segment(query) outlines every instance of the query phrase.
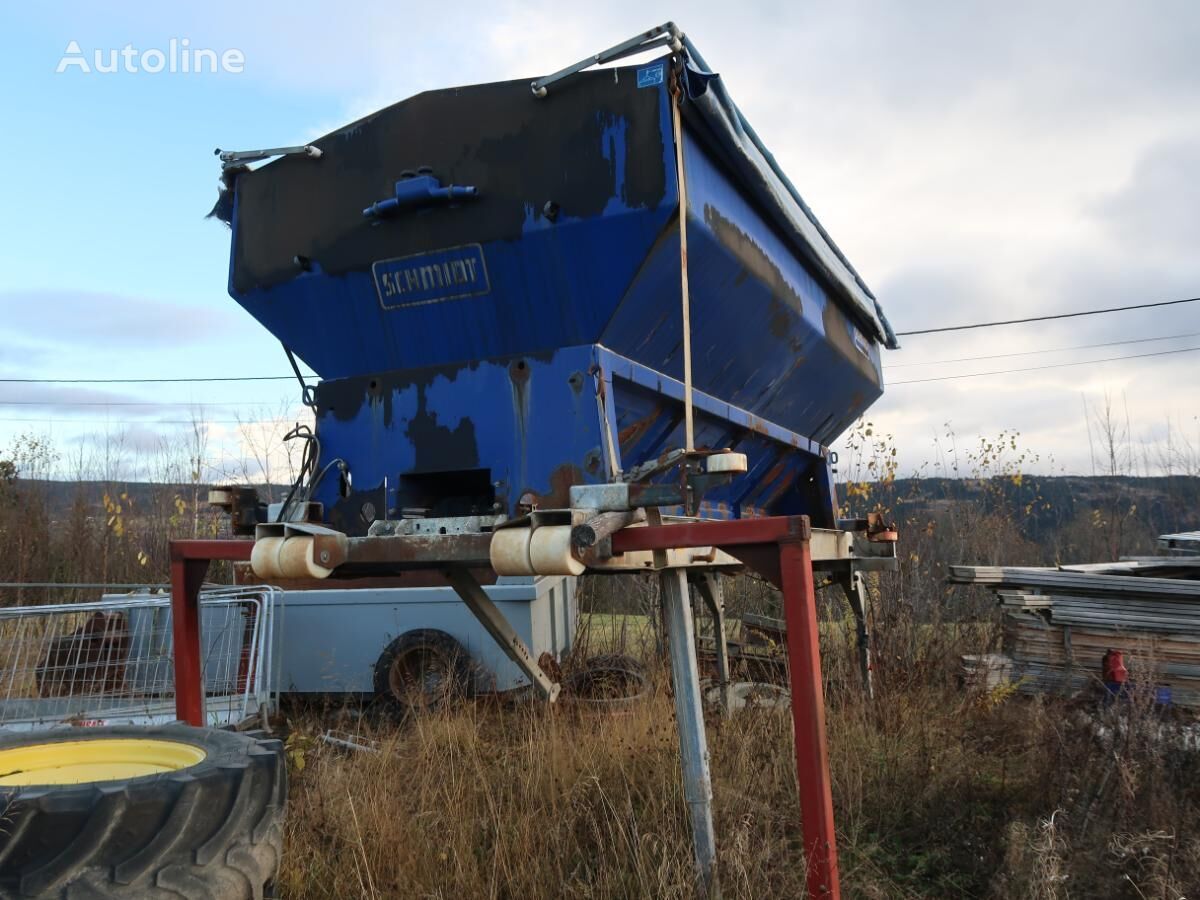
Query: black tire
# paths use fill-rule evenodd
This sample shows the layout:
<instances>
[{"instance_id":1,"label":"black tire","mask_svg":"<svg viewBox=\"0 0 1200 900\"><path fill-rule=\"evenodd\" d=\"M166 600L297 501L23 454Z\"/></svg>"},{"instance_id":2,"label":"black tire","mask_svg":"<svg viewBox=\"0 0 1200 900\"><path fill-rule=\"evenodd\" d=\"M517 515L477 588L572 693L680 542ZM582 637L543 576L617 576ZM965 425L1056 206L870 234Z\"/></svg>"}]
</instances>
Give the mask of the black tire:
<instances>
[{"instance_id":1,"label":"black tire","mask_svg":"<svg viewBox=\"0 0 1200 900\"><path fill-rule=\"evenodd\" d=\"M623 710L643 701L648 689L648 681L643 664L629 656L618 654L607 654L587 659L580 668L564 679L563 686L569 702L582 706L611 711Z\"/></svg>"},{"instance_id":2,"label":"black tire","mask_svg":"<svg viewBox=\"0 0 1200 900\"><path fill-rule=\"evenodd\" d=\"M403 712L428 710L436 708L453 699L470 695L473 685L473 666L470 656L460 642L445 632L434 629L418 629L404 633L392 641L379 657L374 667L374 684L376 695Z\"/></svg>"},{"instance_id":3,"label":"black tire","mask_svg":"<svg viewBox=\"0 0 1200 900\"><path fill-rule=\"evenodd\" d=\"M207 755L196 764L159 774L90 783L0 787L0 898L137 898L141 900L260 900L271 893L282 851L282 826L287 794L286 766L280 742L231 732L172 725L146 728L124 726L58 730L0 738L0 751L28 745L121 738L170 740L200 747Z\"/></svg>"}]
</instances>

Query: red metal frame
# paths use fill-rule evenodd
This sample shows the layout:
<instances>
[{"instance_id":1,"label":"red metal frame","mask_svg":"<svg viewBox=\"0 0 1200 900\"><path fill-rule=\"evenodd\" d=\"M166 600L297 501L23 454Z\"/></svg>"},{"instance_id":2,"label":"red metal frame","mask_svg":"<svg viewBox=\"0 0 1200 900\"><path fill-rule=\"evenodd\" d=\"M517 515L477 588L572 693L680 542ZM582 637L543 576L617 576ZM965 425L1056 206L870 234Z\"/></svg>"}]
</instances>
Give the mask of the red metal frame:
<instances>
[{"instance_id":1,"label":"red metal frame","mask_svg":"<svg viewBox=\"0 0 1200 900\"><path fill-rule=\"evenodd\" d=\"M254 542L245 540L177 540L169 543L176 708L177 719L198 727L205 725L203 688L201 679L199 593L211 560L249 561Z\"/></svg>"},{"instance_id":2,"label":"red metal frame","mask_svg":"<svg viewBox=\"0 0 1200 900\"><path fill-rule=\"evenodd\" d=\"M827 745L817 617L810 545L811 531L808 516L794 516L724 521L711 521L626 528L612 535L613 552L718 547L754 569L782 590L786 623L797 773L807 867L807 882L809 898L841 900ZM200 632L198 594L211 560L249 560L253 542L229 540L183 540L170 544L177 716L190 724L203 725L203 696L200 679Z\"/></svg>"},{"instance_id":3,"label":"red metal frame","mask_svg":"<svg viewBox=\"0 0 1200 900\"><path fill-rule=\"evenodd\" d=\"M799 516L673 524L622 529L612 536L613 553L716 546L754 569L782 590L785 613L798 785L803 827L809 897L839 900L840 892L830 774L829 770L818 627L810 546L811 528L807 517Z\"/></svg>"}]
</instances>

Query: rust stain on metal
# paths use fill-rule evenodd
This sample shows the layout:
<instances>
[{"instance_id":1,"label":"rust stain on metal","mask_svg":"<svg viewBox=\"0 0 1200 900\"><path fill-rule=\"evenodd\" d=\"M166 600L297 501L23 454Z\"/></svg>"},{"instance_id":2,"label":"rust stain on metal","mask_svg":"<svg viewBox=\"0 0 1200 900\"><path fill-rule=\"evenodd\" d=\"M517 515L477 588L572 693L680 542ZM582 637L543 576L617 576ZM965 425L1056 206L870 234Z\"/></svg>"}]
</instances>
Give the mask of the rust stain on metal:
<instances>
[{"instance_id":1,"label":"rust stain on metal","mask_svg":"<svg viewBox=\"0 0 1200 900\"><path fill-rule=\"evenodd\" d=\"M842 355L851 362L876 385L880 384L880 375L872 361L856 344L852 336L855 327L849 317L830 299L826 304L822 318L827 341ZM861 408L862 402L856 399L854 403L855 408ZM860 392L856 397L862 397Z\"/></svg>"},{"instance_id":2,"label":"rust stain on metal","mask_svg":"<svg viewBox=\"0 0 1200 900\"><path fill-rule=\"evenodd\" d=\"M490 532L481 534L379 536L353 537L347 541L346 562L347 567L365 564L388 566L423 565L440 562L458 562L468 564L489 564Z\"/></svg>"},{"instance_id":3,"label":"rust stain on metal","mask_svg":"<svg viewBox=\"0 0 1200 900\"><path fill-rule=\"evenodd\" d=\"M768 330L775 337L787 343L798 353L802 345L799 339L793 332L793 320L803 315L803 305L801 297L787 280L780 269L753 239L711 205L706 204L704 211L705 222L723 246L727 248L742 265L743 271L753 276L768 287L770 291Z\"/></svg>"},{"instance_id":4,"label":"rust stain on metal","mask_svg":"<svg viewBox=\"0 0 1200 900\"><path fill-rule=\"evenodd\" d=\"M631 423L619 431L618 436L619 445L623 451L637 443L651 427L655 423L660 419L663 413L662 405L656 404L653 410L645 416Z\"/></svg>"},{"instance_id":5,"label":"rust stain on metal","mask_svg":"<svg viewBox=\"0 0 1200 900\"><path fill-rule=\"evenodd\" d=\"M569 491L572 486L587 482L582 468L573 464L564 464L554 469L550 477L550 486L546 492L539 492L529 488L524 489L522 493L532 495L536 500L537 507L543 509L567 509L570 505Z\"/></svg>"},{"instance_id":6,"label":"rust stain on metal","mask_svg":"<svg viewBox=\"0 0 1200 900\"><path fill-rule=\"evenodd\" d=\"M512 391L513 408L521 449L526 448L527 431L530 408L530 395L529 386L532 370L525 358L518 358L509 363L508 370ZM522 458L526 455L523 451Z\"/></svg>"}]
</instances>

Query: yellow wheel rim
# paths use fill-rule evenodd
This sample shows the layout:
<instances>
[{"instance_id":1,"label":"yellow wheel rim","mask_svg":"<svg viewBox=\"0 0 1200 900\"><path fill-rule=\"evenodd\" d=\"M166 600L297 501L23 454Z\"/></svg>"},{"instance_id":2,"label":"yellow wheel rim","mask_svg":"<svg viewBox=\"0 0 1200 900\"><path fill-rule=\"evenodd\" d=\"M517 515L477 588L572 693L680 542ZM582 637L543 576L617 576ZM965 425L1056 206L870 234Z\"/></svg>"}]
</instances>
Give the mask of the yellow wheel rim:
<instances>
[{"instance_id":1,"label":"yellow wheel rim","mask_svg":"<svg viewBox=\"0 0 1200 900\"><path fill-rule=\"evenodd\" d=\"M0 751L0 786L72 784L121 780L183 769L201 762L207 755L203 749L186 743L158 739L98 738L98 739L32 744Z\"/></svg>"}]
</instances>

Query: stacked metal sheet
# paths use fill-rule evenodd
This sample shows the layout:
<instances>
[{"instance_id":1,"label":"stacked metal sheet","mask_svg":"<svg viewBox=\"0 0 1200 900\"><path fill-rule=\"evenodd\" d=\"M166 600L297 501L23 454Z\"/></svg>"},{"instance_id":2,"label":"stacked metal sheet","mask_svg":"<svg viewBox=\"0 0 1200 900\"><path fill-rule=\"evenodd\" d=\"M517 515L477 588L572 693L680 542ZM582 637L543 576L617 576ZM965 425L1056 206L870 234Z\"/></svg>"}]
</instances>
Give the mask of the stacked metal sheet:
<instances>
[{"instance_id":1,"label":"stacked metal sheet","mask_svg":"<svg viewBox=\"0 0 1200 900\"><path fill-rule=\"evenodd\" d=\"M1022 691L1071 694L1101 684L1103 659L1108 650L1122 651L1131 682L1156 689L1160 696L1179 706L1200 707L1200 559L1153 557L1116 563L1049 568L953 566L951 582L984 585L992 589L1004 611L1004 652L1012 660L1011 675Z\"/></svg>"},{"instance_id":2,"label":"stacked metal sheet","mask_svg":"<svg viewBox=\"0 0 1200 900\"><path fill-rule=\"evenodd\" d=\"M1189 556L1200 557L1200 532L1195 531L1162 535L1158 539L1158 548L1160 552L1174 556Z\"/></svg>"}]
</instances>

